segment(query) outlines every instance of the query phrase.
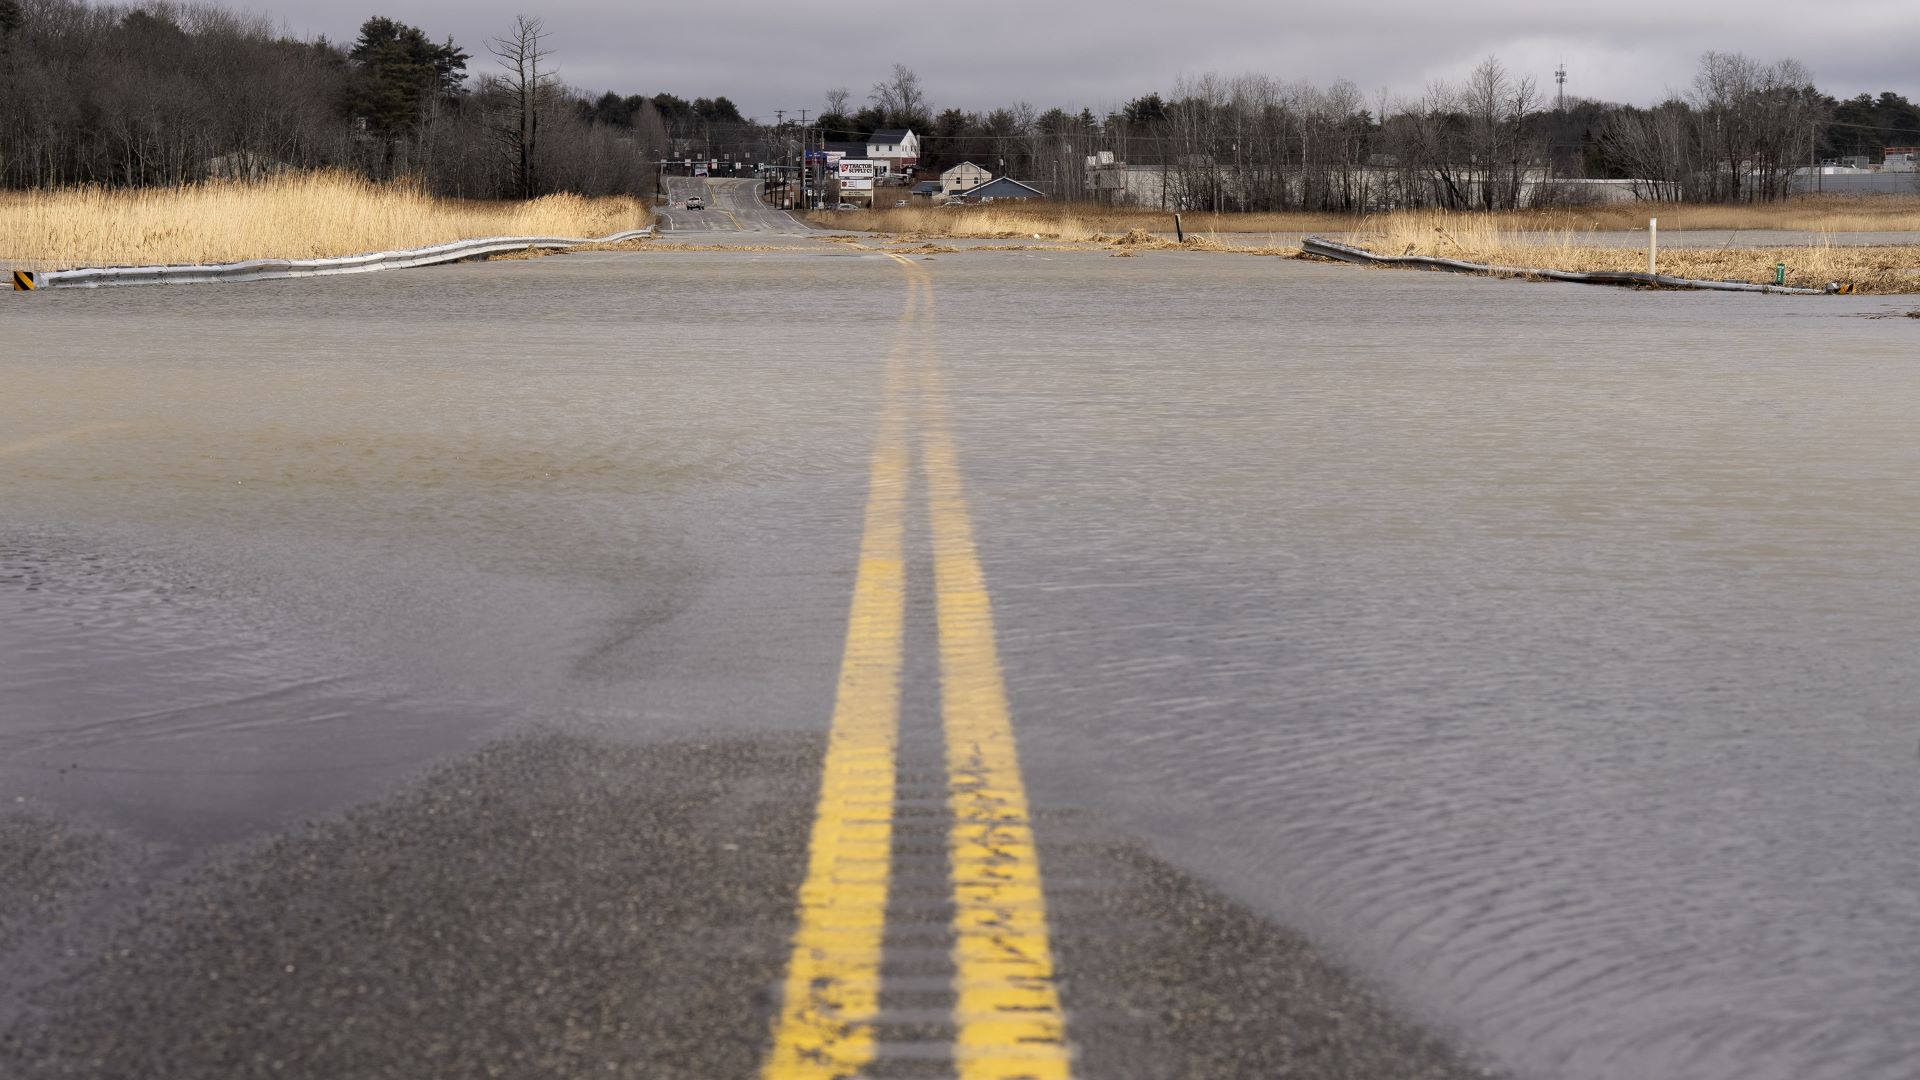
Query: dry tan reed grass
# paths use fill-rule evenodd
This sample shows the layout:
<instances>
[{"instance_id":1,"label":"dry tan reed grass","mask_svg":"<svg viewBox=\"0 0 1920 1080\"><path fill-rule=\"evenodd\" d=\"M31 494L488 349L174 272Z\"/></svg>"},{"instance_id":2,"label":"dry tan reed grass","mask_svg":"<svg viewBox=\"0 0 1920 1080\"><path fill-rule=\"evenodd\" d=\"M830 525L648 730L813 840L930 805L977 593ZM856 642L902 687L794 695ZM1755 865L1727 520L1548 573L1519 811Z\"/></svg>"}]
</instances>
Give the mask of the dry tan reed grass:
<instances>
[{"instance_id":1,"label":"dry tan reed grass","mask_svg":"<svg viewBox=\"0 0 1920 1080\"><path fill-rule=\"evenodd\" d=\"M938 238L1012 239L1030 238L1097 242L1135 229L1172 232L1172 213L1155 210L1041 203L998 203L950 209L923 206L812 214L815 222L833 227ZM1339 215L1282 214L1208 214L1184 213L1183 224L1189 233L1343 231L1352 228L1356 219Z\"/></svg>"},{"instance_id":2,"label":"dry tan reed grass","mask_svg":"<svg viewBox=\"0 0 1920 1080\"><path fill-rule=\"evenodd\" d=\"M1644 227L1648 206L1505 213L1402 212L1355 219L1322 215L1185 215L1186 241L1169 237L1171 218L1163 213L1047 204L993 204L956 209L913 207L819 215L837 226L886 232L907 243L944 238L1027 239L1105 245L1115 254L1172 249L1259 255L1297 254L1296 235L1313 232L1346 234L1376 253L1429 255L1526 268L1581 271L1646 269L1644 249L1600 242L1587 234ZM1874 293L1920 293L1920 245L1853 246L1835 243L1829 235L1863 231L1920 232L1920 199L1883 196L1795 200L1779 205L1736 207L1663 206L1656 209L1663 230L1806 231L1822 237L1814 243L1747 248L1665 248L1660 254L1659 271L1673 276L1771 283L1775 265L1785 263L1789 285L1818 288L1835 281ZM1019 250L1031 245L979 245L966 250Z\"/></svg>"},{"instance_id":3,"label":"dry tan reed grass","mask_svg":"<svg viewBox=\"0 0 1920 1080\"><path fill-rule=\"evenodd\" d=\"M1516 211L1479 215L1504 230L1523 232L1612 231L1646 228L1647 218L1657 216L1666 230L1781 230L1815 232L1920 232L1920 193L1913 196L1810 196L1775 204L1724 206L1631 203L1599 207ZM1098 240L1105 234L1124 234L1132 230L1172 233L1171 211L1042 203L996 203L951 209L928 206L815 214L812 219L823 225L928 238L946 238ZM1396 218L1425 219L1425 211L1362 216L1319 213L1189 213L1182 214L1182 226L1189 235L1342 233L1374 230Z\"/></svg>"},{"instance_id":4,"label":"dry tan reed grass","mask_svg":"<svg viewBox=\"0 0 1920 1080\"><path fill-rule=\"evenodd\" d=\"M525 202L489 202L436 198L405 184L375 184L347 174L320 172L282 175L258 182L219 182L172 189L77 188L12 194L0 199L0 263L40 270L93 266L226 262L254 258L316 258L404 248L495 235L601 236L644 226L652 217L639 199L555 195Z\"/></svg>"},{"instance_id":5,"label":"dry tan reed grass","mask_svg":"<svg viewBox=\"0 0 1920 1080\"><path fill-rule=\"evenodd\" d=\"M1913 195L1802 196L1780 203L1737 205L1652 204L1633 203L1591 208L1524 212L1517 221L1502 218L1506 227L1551 231L1571 229L1619 230L1645 228L1649 217L1657 217L1662 230L1735 231L1764 230L1814 232L1920 232L1920 190Z\"/></svg>"},{"instance_id":6,"label":"dry tan reed grass","mask_svg":"<svg viewBox=\"0 0 1920 1080\"><path fill-rule=\"evenodd\" d=\"M1646 250L1596 244L1582 232L1567 230L1554 234L1516 231L1485 215L1432 213L1423 215L1400 215L1372 220L1369 230L1354 239L1377 254L1430 256L1514 267L1571 271L1646 271ZM1661 248L1656 269L1662 274L1701 279L1772 283L1777 263L1786 265L1786 285L1819 289L1830 282L1853 285L1857 291L1877 293L1920 293L1920 245L1837 246L1825 236L1813 244L1756 248Z\"/></svg>"},{"instance_id":7,"label":"dry tan reed grass","mask_svg":"<svg viewBox=\"0 0 1920 1080\"><path fill-rule=\"evenodd\" d=\"M1379 215L1360 220L1336 219L1339 226L1316 231L1349 233L1355 241L1380 254L1437 256L1514 267L1579 271L1646 270L1644 249L1598 243L1587 230L1609 231L1619 224L1537 214L1494 214L1422 212ZM936 237L1029 238L1104 245L1117 255L1171 249L1258 255L1292 255L1299 250L1290 236L1258 239L1236 229L1210 233L1191 227L1180 244L1164 232L1134 224L1112 236L1095 226L1115 224L1109 217L1081 216L1077 208L1030 205L1015 207L989 206L952 210L912 208L870 212L874 218L904 226L898 238L916 242ZM1776 264L1786 264L1788 285L1818 288L1835 281L1872 293L1920 293L1920 245L1857 246L1837 244L1824 236L1816 243L1748 248L1665 248L1660 254L1659 271L1672 276L1771 283ZM1777 228L1802 230L1817 222L1834 223L1833 234L1855 229L1907 231L1898 198L1879 201L1829 200L1810 210L1796 203L1774 208L1744 208L1752 213L1773 210ZM1662 228L1725 228L1738 219L1744 229L1757 229L1753 218L1737 219L1709 206L1699 219L1675 218L1671 207L1661 210ZM978 245L967 250L1019 250L1031 245ZM842 224L867 215L844 211L831 216ZM1913 230L1920 231L1920 213L1909 203ZM1314 219L1300 215L1293 224L1308 224ZM1296 234L1308 229L1274 230Z\"/></svg>"}]
</instances>

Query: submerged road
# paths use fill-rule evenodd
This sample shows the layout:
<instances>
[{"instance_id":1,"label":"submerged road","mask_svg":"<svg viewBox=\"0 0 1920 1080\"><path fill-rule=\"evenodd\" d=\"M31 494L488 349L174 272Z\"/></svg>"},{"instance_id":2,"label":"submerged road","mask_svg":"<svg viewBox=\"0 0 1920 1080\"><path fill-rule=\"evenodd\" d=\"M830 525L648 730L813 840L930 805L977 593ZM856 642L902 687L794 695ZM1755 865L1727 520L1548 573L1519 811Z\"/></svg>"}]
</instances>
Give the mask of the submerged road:
<instances>
[{"instance_id":1,"label":"submerged road","mask_svg":"<svg viewBox=\"0 0 1920 1080\"><path fill-rule=\"evenodd\" d=\"M1910 644L1920 626L1920 380L1912 321L1888 298L1700 296L1533 285L1188 252L944 251L825 238L753 202L750 183L712 181L709 210L669 209L660 248L310 281L40 294L6 304L0 442L0 1075L11 1077L1469 1077L1901 1078L1920 1057L1920 857L1909 838L1920 785Z\"/></svg>"}]
</instances>

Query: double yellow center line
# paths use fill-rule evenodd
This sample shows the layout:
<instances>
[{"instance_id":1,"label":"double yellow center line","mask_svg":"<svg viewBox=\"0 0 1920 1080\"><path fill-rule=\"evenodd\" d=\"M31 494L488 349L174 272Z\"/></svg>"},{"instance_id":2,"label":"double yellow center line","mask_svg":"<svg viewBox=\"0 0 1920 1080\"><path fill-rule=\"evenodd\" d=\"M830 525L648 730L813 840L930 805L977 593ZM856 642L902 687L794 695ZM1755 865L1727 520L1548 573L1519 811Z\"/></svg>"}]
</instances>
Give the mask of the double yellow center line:
<instances>
[{"instance_id":1,"label":"double yellow center line","mask_svg":"<svg viewBox=\"0 0 1920 1080\"><path fill-rule=\"evenodd\" d=\"M907 298L886 370L886 400L870 465L870 491L832 725L780 1014L762 1074L766 1080L821 1080L858 1076L882 1054L878 1028L889 889L906 602L905 516L910 476L909 412L916 412L932 542L942 721L946 758L954 980L951 1054L959 1080L1069 1080L1071 1061L1054 971L1040 871L996 643L989 595L977 554L947 416L946 395L934 355L931 278L919 266L892 255L908 272Z\"/></svg>"}]
</instances>

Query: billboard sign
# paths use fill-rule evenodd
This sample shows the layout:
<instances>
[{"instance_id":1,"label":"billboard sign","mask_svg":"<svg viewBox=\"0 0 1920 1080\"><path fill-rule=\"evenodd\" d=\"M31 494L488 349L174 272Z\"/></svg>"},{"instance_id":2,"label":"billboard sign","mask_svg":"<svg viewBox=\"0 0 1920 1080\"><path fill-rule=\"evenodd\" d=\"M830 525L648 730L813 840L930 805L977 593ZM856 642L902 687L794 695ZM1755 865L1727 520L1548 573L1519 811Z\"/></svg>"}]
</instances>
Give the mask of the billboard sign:
<instances>
[{"instance_id":1,"label":"billboard sign","mask_svg":"<svg viewBox=\"0 0 1920 1080\"><path fill-rule=\"evenodd\" d=\"M872 162L842 160L836 164L836 172L842 191L873 191L875 166Z\"/></svg>"}]
</instances>

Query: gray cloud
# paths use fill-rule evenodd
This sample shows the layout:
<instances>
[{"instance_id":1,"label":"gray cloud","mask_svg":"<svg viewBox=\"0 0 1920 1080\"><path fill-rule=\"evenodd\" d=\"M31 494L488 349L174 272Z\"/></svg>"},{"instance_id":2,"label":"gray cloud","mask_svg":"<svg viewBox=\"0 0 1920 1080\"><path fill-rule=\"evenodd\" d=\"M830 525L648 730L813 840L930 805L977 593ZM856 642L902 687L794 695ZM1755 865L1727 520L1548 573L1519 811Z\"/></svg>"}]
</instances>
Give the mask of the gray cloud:
<instances>
[{"instance_id":1,"label":"gray cloud","mask_svg":"<svg viewBox=\"0 0 1920 1080\"><path fill-rule=\"evenodd\" d=\"M744 112L770 120L774 109L818 109L826 87L847 85L857 99L898 60L917 70L936 105L984 108L1024 100L1040 106L1111 108L1147 91L1167 91L1182 75L1255 73L1322 84L1348 78L1366 94L1416 95L1431 81L1457 79L1489 53L1550 91L1555 64L1567 64L1570 94L1643 104L1687 86L1701 51L1741 51L1763 60L1792 57L1808 65L1822 89L1841 96L1889 89L1920 96L1913 46L1920 38L1920 5L1908 0L1851 0L1843 6L1808 5L1798 0L1710 0L1684 5L1668 0L1611 0L1603 4L1495 0L1449 5L1410 0L1346 4L1263 3L1256 0L1189 0L1180 4L1043 5L1015 0L889 6L873 12L813 5L810 12L748 0L707 0L642 8L583 0L552 0L544 6L416 0L372 4L363 11L300 0L233 0L270 16L298 35L350 39L365 16L379 13L419 25L436 38L451 35L486 65L483 42L522 11L545 18L563 79L586 90L732 97Z\"/></svg>"}]
</instances>

